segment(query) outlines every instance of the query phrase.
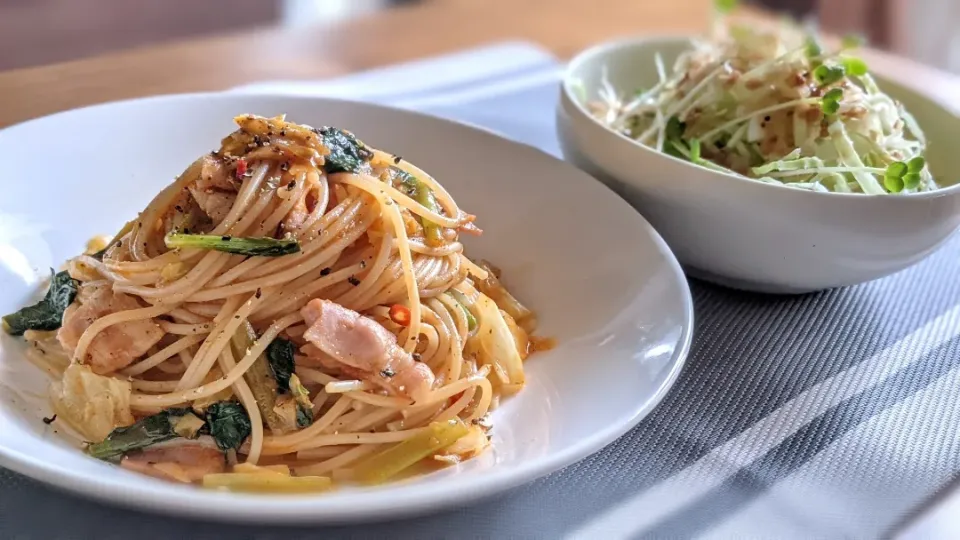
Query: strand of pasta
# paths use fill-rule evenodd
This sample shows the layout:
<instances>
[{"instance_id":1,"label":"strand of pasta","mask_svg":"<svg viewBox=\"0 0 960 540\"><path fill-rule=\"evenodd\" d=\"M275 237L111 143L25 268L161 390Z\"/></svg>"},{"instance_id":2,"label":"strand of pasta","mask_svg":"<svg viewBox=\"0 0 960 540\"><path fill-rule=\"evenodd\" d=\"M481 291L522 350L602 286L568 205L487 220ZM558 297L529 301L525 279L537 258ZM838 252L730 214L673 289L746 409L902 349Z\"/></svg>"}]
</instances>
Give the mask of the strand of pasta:
<instances>
[{"instance_id":1,"label":"strand of pasta","mask_svg":"<svg viewBox=\"0 0 960 540\"><path fill-rule=\"evenodd\" d=\"M266 234L272 234L277 228L279 224L299 200L306 188L305 179L305 172L296 178L293 189L289 189L285 186L276 189L275 194L283 200L266 219L262 220L256 228L252 232L251 236L262 236ZM280 195L286 191L285 198Z\"/></svg>"},{"instance_id":2,"label":"strand of pasta","mask_svg":"<svg viewBox=\"0 0 960 540\"><path fill-rule=\"evenodd\" d=\"M460 338L456 323L453 319L447 306L438 299L434 298L427 301L438 320L444 325L445 329L444 333L448 336L447 372L446 370L447 380L454 381L460 379L460 371L463 361L462 353L463 349L463 343Z\"/></svg>"},{"instance_id":3,"label":"strand of pasta","mask_svg":"<svg viewBox=\"0 0 960 540\"><path fill-rule=\"evenodd\" d=\"M338 283L344 282L351 276L360 270L359 264L338 270L311 282L305 287L293 288L281 291L272 301L263 313L255 313L253 319L257 321L268 319L279 313L299 309L312 297L317 295L322 291Z\"/></svg>"},{"instance_id":4,"label":"strand of pasta","mask_svg":"<svg viewBox=\"0 0 960 540\"><path fill-rule=\"evenodd\" d=\"M251 433L249 441L249 447L246 458L246 462L256 464L260 457L264 439L263 420L255 398L248 384L244 378L240 377L232 386L235 393L248 414L251 425ZM229 373L237 367L229 347L225 347L219 356L220 369L225 373Z\"/></svg>"},{"instance_id":5,"label":"strand of pasta","mask_svg":"<svg viewBox=\"0 0 960 540\"><path fill-rule=\"evenodd\" d=\"M73 354L73 359L75 362L82 363L86 356L88 347L96 336L102 331L111 326L119 323L150 319L168 312L172 308L168 306L156 306L152 307L142 308L117 312L101 317L88 326L79 339Z\"/></svg>"},{"instance_id":6,"label":"strand of pasta","mask_svg":"<svg viewBox=\"0 0 960 540\"><path fill-rule=\"evenodd\" d=\"M438 202L451 216L459 216L460 211L456 203L450 194L430 175L418 167L408 161L402 159L398 161L387 158L387 154L377 149L374 153L376 158L392 161L396 167L415 177L420 181L425 183L433 191ZM456 226L447 226L453 228Z\"/></svg>"},{"instance_id":7,"label":"strand of pasta","mask_svg":"<svg viewBox=\"0 0 960 540\"><path fill-rule=\"evenodd\" d=\"M317 177L310 191L318 191L320 195L316 197L316 204L313 212L310 213L295 233L298 237L307 231L309 231L318 220L322 218L325 213L330 201L330 193L329 184L326 176L315 170L308 174L308 179L314 176Z\"/></svg>"},{"instance_id":8,"label":"strand of pasta","mask_svg":"<svg viewBox=\"0 0 960 540\"><path fill-rule=\"evenodd\" d=\"M472 386L477 385L484 381L489 373L489 366L483 366L477 373L470 376L451 383L430 392L428 396L415 404L402 410L402 414L407 415L415 413L431 405L442 402Z\"/></svg>"},{"instance_id":9,"label":"strand of pasta","mask_svg":"<svg viewBox=\"0 0 960 540\"><path fill-rule=\"evenodd\" d=\"M113 288L117 291L138 296L144 299L156 299L161 302L169 303L168 298L187 290L197 289L203 286L207 275L220 269L229 257L229 254L213 251L208 251L195 266L190 269L184 276L168 284L161 286L117 285Z\"/></svg>"},{"instance_id":10,"label":"strand of pasta","mask_svg":"<svg viewBox=\"0 0 960 540\"><path fill-rule=\"evenodd\" d=\"M209 234L214 235L223 235L229 232L234 225L239 222L242 216L248 209L260 190L271 168L270 162L264 162L257 165L255 165L251 176L244 180L231 208L225 217L211 230Z\"/></svg>"},{"instance_id":11,"label":"strand of pasta","mask_svg":"<svg viewBox=\"0 0 960 540\"><path fill-rule=\"evenodd\" d=\"M212 289L208 289L191 297L190 301L207 301L231 295L250 291L274 284L285 283L315 269L320 268L329 263L335 258L348 246L360 237L368 225L374 221L375 216L368 214L352 230L318 252L311 255L304 260L303 256L308 252L302 251L296 255L287 256L296 260L296 264L285 271L266 275L262 277L251 274L251 279L247 281Z\"/></svg>"},{"instance_id":12,"label":"strand of pasta","mask_svg":"<svg viewBox=\"0 0 960 540\"><path fill-rule=\"evenodd\" d=\"M251 312L273 292L272 290L263 290L250 296L243 305L231 315L232 302L227 302L218 316L219 320L215 328L210 333L177 387L181 390L198 385L215 361L220 352L229 342L239 327L244 323Z\"/></svg>"},{"instance_id":13,"label":"strand of pasta","mask_svg":"<svg viewBox=\"0 0 960 540\"><path fill-rule=\"evenodd\" d=\"M152 258L145 252L148 245L144 223L151 227L158 220L161 212L166 210L171 204L176 196L199 176L202 160L198 159L191 163L175 181L158 193L146 208L138 217L131 231L130 253L134 261L142 261Z\"/></svg>"},{"instance_id":14,"label":"strand of pasta","mask_svg":"<svg viewBox=\"0 0 960 540\"><path fill-rule=\"evenodd\" d=\"M204 336L200 335L188 335L165 347L154 354L120 371L120 373L126 376L135 376L144 373L192 346L203 341Z\"/></svg>"},{"instance_id":15,"label":"strand of pasta","mask_svg":"<svg viewBox=\"0 0 960 540\"><path fill-rule=\"evenodd\" d=\"M358 444L371 444L394 443L401 442L423 432L425 428L419 427L401 431L393 431L366 433L367 432L355 433L325 434L314 437L302 443L295 445L297 451L329 445Z\"/></svg>"},{"instance_id":16,"label":"strand of pasta","mask_svg":"<svg viewBox=\"0 0 960 540\"><path fill-rule=\"evenodd\" d=\"M376 444L362 444L342 453L337 456L316 464L300 466L294 467L294 472L299 475L305 476L310 475L322 475L350 464L360 458L382 448L382 445ZM298 459L309 459L308 454L301 458L300 451L297 454Z\"/></svg>"},{"instance_id":17,"label":"strand of pasta","mask_svg":"<svg viewBox=\"0 0 960 540\"><path fill-rule=\"evenodd\" d=\"M360 285L356 287L342 297L344 305L351 304L356 300L362 297L373 288L378 279L382 276L390 261L393 233L387 229L376 251L373 260L367 263L369 268Z\"/></svg>"},{"instance_id":18,"label":"strand of pasta","mask_svg":"<svg viewBox=\"0 0 960 540\"><path fill-rule=\"evenodd\" d=\"M354 185L374 195L389 196L392 201L424 219L441 226L456 229L460 224L458 219L441 215L427 208L399 190L383 182L364 174L338 173L330 176L331 178L348 185Z\"/></svg>"},{"instance_id":19,"label":"strand of pasta","mask_svg":"<svg viewBox=\"0 0 960 540\"><path fill-rule=\"evenodd\" d=\"M173 323L168 321L160 320L158 324L166 333L176 335L204 335L209 333L210 329L210 323L204 323L189 324L179 323Z\"/></svg>"},{"instance_id":20,"label":"strand of pasta","mask_svg":"<svg viewBox=\"0 0 960 540\"><path fill-rule=\"evenodd\" d=\"M153 395L133 394L130 399L130 403L133 408L150 410L177 405L213 395L229 387L250 368L259 355L262 354L271 341L285 328L302 320L302 316L298 313L293 313L274 322L255 342L244 357L230 373L212 382L197 387L160 395Z\"/></svg>"},{"instance_id":21,"label":"strand of pasta","mask_svg":"<svg viewBox=\"0 0 960 540\"><path fill-rule=\"evenodd\" d=\"M301 258L310 254L322 248L335 238L338 232L345 227L347 223L356 224L356 216L363 210L364 202L361 198L354 198L343 202L322 217L314 227L320 227L325 234L319 234L315 237L301 244ZM256 278L270 275L299 262L296 258L280 258L269 261L250 260L256 262L248 264L243 271L249 273L248 278ZM226 280L217 281L215 286L221 286L234 281L244 273L239 273Z\"/></svg>"},{"instance_id":22,"label":"strand of pasta","mask_svg":"<svg viewBox=\"0 0 960 540\"><path fill-rule=\"evenodd\" d=\"M292 433L283 435L266 437L263 446L263 455L273 455L290 453L289 449L308 440L312 437L321 434L325 428L331 424L350 407L352 399L342 396L333 404L329 410L305 429Z\"/></svg>"}]
</instances>

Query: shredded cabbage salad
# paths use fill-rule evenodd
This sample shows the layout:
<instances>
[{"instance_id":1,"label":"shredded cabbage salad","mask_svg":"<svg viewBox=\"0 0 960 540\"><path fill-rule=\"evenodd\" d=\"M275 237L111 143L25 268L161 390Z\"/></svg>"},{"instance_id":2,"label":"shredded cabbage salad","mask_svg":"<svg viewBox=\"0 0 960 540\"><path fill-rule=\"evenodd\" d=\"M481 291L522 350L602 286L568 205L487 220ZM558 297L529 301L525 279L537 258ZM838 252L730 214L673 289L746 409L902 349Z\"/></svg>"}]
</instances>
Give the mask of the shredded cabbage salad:
<instances>
[{"instance_id":1,"label":"shredded cabbage salad","mask_svg":"<svg viewBox=\"0 0 960 540\"><path fill-rule=\"evenodd\" d=\"M880 194L931 191L938 187L923 158L927 140L913 117L898 102L879 90L864 61L851 53L859 44L848 38L838 50L828 51L812 33L787 23L775 30L720 23L710 38L695 42L692 49L680 55L669 73L659 55L654 58L660 81L652 87L625 92L614 89L604 73L597 101L588 104L592 114L607 127L658 151L713 169L740 175L768 183L821 192Z\"/></svg>"}]
</instances>

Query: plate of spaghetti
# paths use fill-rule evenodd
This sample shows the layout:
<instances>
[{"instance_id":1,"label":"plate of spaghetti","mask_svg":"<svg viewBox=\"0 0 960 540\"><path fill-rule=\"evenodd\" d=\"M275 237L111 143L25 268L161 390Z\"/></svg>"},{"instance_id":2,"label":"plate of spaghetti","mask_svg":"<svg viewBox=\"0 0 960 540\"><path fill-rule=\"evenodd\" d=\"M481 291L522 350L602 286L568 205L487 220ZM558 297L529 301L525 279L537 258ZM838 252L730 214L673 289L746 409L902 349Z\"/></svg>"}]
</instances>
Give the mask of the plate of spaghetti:
<instances>
[{"instance_id":1,"label":"plate of spaghetti","mask_svg":"<svg viewBox=\"0 0 960 540\"><path fill-rule=\"evenodd\" d=\"M416 113L345 101L288 97L197 94L132 100L69 111L1 130L0 139L13 161L0 210L0 465L63 488L118 503L183 515L246 521L323 522L376 518L427 511L493 494L558 469L598 450L635 425L659 402L679 372L690 342L692 315L690 295L677 263L655 231L625 203L587 175L545 154L475 128Z\"/></svg>"}]
</instances>

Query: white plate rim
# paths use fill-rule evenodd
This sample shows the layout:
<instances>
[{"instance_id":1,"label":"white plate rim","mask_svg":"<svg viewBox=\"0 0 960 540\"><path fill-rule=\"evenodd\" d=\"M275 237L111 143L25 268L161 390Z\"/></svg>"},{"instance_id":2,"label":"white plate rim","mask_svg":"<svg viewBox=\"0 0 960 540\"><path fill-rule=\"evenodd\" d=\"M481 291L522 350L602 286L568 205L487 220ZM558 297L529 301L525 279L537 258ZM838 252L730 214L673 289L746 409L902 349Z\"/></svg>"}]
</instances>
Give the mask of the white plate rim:
<instances>
[{"instance_id":1,"label":"white plate rim","mask_svg":"<svg viewBox=\"0 0 960 540\"><path fill-rule=\"evenodd\" d=\"M228 521L235 523L286 524L343 524L381 521L402 516L412 517L471 502L517 487L573 464L601 450L638 425L663 399L673 386L687 360L692 343L694 328L693 299L682 268L663 238L644 217L606 186L579 169L533 146L508 138L490 129L423 112L360 101L328 97L312 98L299 96L294 99L345 103L419 116L505 140L510 144L534 149L548 159L561 162L587 181L594 182L639 219L638 225L647 233L680 286L684 316L681 334L670 360L671 366L659 388L625 421L606 426L591 436L550 455L510 469L495 469L471 479L470 490L451 490L442 484L419 483L400 504L389 490L374 489L364 493L364 505L323 508L322 497L287 497L272 495L221 494L205 490L187 488L179 492L179 497L159 500L152 489L153 480L117 489L116 485L92 476L78 473L56 463L42 462L29 455L0 445L0 466L76 495L88 495L102 502L123 507L212 521ZM85 110L161 100L222 99L239 96L225 91L169 94L105 102L61 111L2 128L0 134L18 127ZM257 94L261 98L291 99L291 95ZM233 507L225 512L223 505L228 502ZM263 505L264 501L284 503Z\"/></svg>"}]
</instances>

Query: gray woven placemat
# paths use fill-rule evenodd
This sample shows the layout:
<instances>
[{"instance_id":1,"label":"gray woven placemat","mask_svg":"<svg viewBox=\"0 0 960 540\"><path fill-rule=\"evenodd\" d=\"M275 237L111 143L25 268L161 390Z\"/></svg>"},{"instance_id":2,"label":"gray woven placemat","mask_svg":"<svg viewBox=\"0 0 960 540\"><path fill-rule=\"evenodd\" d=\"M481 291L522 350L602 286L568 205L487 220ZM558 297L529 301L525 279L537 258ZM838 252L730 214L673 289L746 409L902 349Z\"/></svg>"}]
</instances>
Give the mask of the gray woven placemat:
<instances>
[{"instance_id":1,"label":"gray woven placemat","mask_svg":"<svg viewBox=\"0 0 960 540\"><path fill-rule=\"evenodd\" d=\"M697 324L690 357L674 389L645 421L606 449L546 478L468 507L400 521L344 527L254 527L190 521L114 508L60 493L23 477L0 469L0 539L243 538L295 540L302 538L551 538L824 537L871 538L886 534L897 521L960 472L960 411L957 388L960 382L960 240L955 238L926 261L897 275L856 287L796 297L765 296L738 292L691 280ZM553 107L556 96L553 61L534 49L526 49L530 65L458 84L374 99L415 107L496 129L517 139L557 154L553 130ZM517 58L524 48L516 46L509 54Z\"/></svg>"}]
</instances>

